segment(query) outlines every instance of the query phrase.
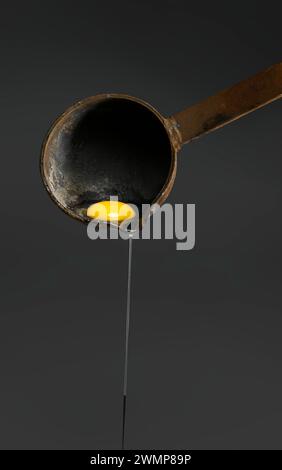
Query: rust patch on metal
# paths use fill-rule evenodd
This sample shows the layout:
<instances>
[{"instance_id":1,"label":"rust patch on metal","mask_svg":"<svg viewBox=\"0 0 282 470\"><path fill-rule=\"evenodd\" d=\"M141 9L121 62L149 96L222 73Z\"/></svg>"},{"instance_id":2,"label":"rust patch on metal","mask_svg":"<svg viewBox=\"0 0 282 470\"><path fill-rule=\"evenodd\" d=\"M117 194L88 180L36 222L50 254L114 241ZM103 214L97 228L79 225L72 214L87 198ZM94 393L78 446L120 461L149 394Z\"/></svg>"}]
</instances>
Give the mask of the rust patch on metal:
<instances>
[{"instance_id":1,"label":"rust patch on metal","mask_svg":"<svg viewBox=\"0 0 282 470\"><path fill-rule=\"evenodd\" d=\"M278 63L255 75L241 82L210 97L203 101L173 115L173 117L178 124L182 144L187 143L207 133L222 127L241 117L282 97L282 63Z\"/></svg>"},{"instance_id":2,"label":"rust patch on metal","mask_svg":"<svg viewBox=\"0 0 282 470\"><path fill-rule=\"evenodd\" d=\"M178 127L176 120L172 117L164 119L164 122L166 126L169 133L172 144L176 152L178 152L181 148L182 137Z\"/></svg>"}]
</instances>

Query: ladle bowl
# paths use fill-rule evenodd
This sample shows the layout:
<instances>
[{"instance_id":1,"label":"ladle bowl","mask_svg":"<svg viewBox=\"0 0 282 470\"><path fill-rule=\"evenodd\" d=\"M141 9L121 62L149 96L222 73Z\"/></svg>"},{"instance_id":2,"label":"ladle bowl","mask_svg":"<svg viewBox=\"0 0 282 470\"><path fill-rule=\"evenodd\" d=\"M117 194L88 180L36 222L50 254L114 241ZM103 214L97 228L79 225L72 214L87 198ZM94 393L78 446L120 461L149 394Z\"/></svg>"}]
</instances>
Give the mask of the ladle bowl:
<instances>
[{"instance_id":1,"label":"ladle bowl","mask_svg":"<svg viewBox=\"0 0 282 470\"><path fill-rule=\"evenodd\" d=\"M53 199L63 210L73 217L85 222L89 220L85 211L90 204L108 199L112 196L117 196L119 200L133 204L140 208L142 204L163 203L171 188L176 174L176 155L177 147L171 134L172 130L169 121L161 116L153 107L139 99L119 94L102 94L87 98L73 105L55 121L48 134L43 145L41 163L41 171L46 188Z\"/></svg>"},{"instance_id":2,"label":"ladle bowl","mask_svg":"<svg viewBox=\"0 0 282 470\"><path fill-rule=\"evenodd\" d=\"M176 176L177 154L182 145L222 126L282 96L282 63L273 66L256 75L170 117L165 118L151 105L140 99L122 94L101 94L79 101L65 111L52 125L43 143L41 154L41 173L44 184L53 201L65 212L72 217L83 222L89 222L86 212L89 205L117 196L120 201L133 204L140 208L142 204L164 203L172 188Z\"/></svg>"}]
</instances>

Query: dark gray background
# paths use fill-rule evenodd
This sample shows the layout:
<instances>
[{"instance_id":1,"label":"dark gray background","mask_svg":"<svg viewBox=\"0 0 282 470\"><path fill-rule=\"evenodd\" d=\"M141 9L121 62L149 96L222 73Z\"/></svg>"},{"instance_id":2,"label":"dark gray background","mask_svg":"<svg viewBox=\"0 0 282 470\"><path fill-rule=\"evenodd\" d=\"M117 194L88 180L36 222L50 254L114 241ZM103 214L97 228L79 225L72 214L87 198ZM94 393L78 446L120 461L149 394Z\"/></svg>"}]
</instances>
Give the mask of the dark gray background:
<instances>
[{"instance_id":1,"label":"dark gray background","mask_svg":"<svg viewBox=\"0 0 282 470\"><path fill-rule=\"evenodd\" d=\"M82 1L8 2L1 5L0 28L1 42L1 279L0 354L0 449L75 449L120 448L123 347L124 335L127 243L123 241L89 241L84 225L70 219L52 204L41 184L38 162L41 142L52 120L75 100L104 91L129 93L149 101L166 116L281 60L281 13L278 9L279 2L223 2L155 1ZM127 448L246 449L281 449L282 389L281 202L281 141L282 102L277 102L184 148L180 154L177 179L169 202L196 203L196 248L190 252L176 252L174 240L134 242L133 303L130 349Z\"/></svg>"}]
</instances>

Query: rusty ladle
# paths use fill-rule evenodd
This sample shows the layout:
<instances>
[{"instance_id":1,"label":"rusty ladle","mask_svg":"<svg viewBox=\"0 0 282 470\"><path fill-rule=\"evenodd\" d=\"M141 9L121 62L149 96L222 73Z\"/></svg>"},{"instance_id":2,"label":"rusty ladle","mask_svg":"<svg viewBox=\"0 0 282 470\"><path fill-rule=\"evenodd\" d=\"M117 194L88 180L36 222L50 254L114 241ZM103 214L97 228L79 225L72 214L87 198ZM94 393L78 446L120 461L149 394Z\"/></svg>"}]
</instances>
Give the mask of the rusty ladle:
<instances>
[{"instance_id":1,"label":"rusty ladle","mask_svg":"<svg viewBox=\"0 0 282 470\"><path fill-rule=\"evenodd\" d=\"M72 217L83 222L88 222L86 211L87 207L96 202L107 200L112 196L117 196L121 202L132 203L140 207L144 203L148 204L157 203L161 205L167 198L172 188L176 174L177 154L182 145L225 125L256 109L282 97L282 63L279 63L248 79L168 118L163 117L156 109L142 100L124 94L102 94L87 98L78 102L65 111L53 124L43 144L41 154L41 172L44 184L51 197L60 208ZM127 299L123 402L122 449L124 449L127 386L128 347L130 312L131 268L132 238L129 243Z\"/></svg>"},{"instance_id":2,"label":"rusty ladle","mask_svg":"<svg viewBox=\"0 0 282 470\"><path fill-rule=\"evenodd\" d=\"M84 99L71 106L53 123L43 143L41 154L41 173L44 184L50 196L63 211L72 217L83 222L89 222L85 209L91 204L117 195L120 201L135 204L138 208L144 203L148 204L157 203L161 205L167 198L171 190L176 176L177 154L183 144L190 142L243 116L277 99L282 97L282 63L278 63L252 77L218 93L170 117L164 117L154 108L143 100L122 94L101 94Z\"/></svg>"}]
</instances>

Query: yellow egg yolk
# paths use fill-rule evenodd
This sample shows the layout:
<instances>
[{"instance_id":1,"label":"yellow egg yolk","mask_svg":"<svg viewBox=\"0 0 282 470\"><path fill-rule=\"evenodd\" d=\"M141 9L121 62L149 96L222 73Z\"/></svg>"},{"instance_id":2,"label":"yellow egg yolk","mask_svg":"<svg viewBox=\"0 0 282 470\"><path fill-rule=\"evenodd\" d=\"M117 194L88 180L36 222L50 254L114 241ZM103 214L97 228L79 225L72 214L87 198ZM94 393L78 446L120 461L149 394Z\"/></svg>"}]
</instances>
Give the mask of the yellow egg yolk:
<instances>
[{"instance_id":1,"label":"yellow egg yolk","mask_svg":"<svg viewBox=\"0 0 282 470\"><path fill-rule=\"evenodd\" d=\"M121 222L125 220L133 218L135 216L135 212L133 208L128 204L119 201L111 200L106 200L108 201L103 201L90 205L87 210L87 215L89 218L96 219L107 222Z\"/></svg>"}]
</instances>

